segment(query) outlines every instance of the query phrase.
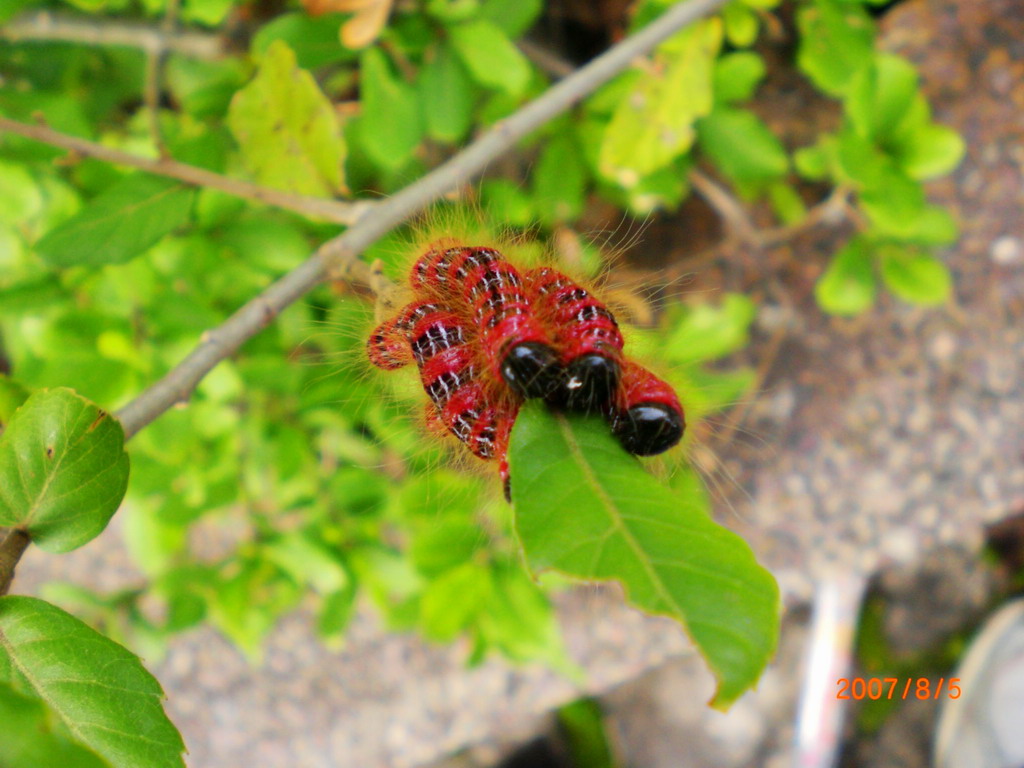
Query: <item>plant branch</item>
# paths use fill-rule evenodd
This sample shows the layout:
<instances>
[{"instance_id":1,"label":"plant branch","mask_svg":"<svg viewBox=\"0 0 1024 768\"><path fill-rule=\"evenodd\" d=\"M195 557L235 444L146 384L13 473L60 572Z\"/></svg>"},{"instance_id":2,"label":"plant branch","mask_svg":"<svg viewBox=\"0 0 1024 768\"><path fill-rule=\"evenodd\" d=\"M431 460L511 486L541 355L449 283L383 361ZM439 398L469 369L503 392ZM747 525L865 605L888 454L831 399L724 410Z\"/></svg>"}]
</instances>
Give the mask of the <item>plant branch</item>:
<instances>
[{"instance_id":1,"label":"plant branch","mask_svg":"<svg viewBox=\"0 0 1024 768\"><path fill-rule=\"evenodd\" d=\"M0 596L7 594L14 575L15 569L20 559L30 542L29 534L19 529L11 529L0 542Z\"/></svg>"},{"instance_id":2,"label":"plant branch","mask_svg":"<svg viewBox=\"0 0 1024 768\"><path fill-rule=\"evenodd\" d=\"M284 309L328 277L347 278L359 253L395 227L486 168L498 156L512 147L518 140L566 110L684 26L725 4L726 0L691 0L671 7L661 17L561 81L508 118L500 122L452 159L389 199L374 206L373 215L363 217L345 233L324 243L308 260L241 307L221 325L203 335L199 345L182 362L117 413L128 439L176 403L185 403L198 383L217 363L234 353L244 342L265 327Z\"/></svg>"},{"instance_id":3,"label":"plant branch","mask_svg":"<svg viewBox=\"0 0 1024 768\"><path fill-rule=\"evenodd\" d=\"M162 87L162 71L166 56L166 49L148 50L146 54L146 72L144 92L144 100L147 110L151 134L155 145L162 159L170 159L170 154L164 140L159 117L159 110ZM165 41L173 37L176 27L180 0L168 0L160 30Z\"/></svg>"},{"instance_id":4,"label":"plant branch","mask_svg":"<svg viewBox=\"0 0 1024 768\"><path fill-rule=\"evenodd\" d=\"M40 11L21 15L0 28L0 37L12 42L40 42L59 41L101 46L107 45L139 48L149 52L175 52L194 58L206 60L216 59L224 54L224 44L219 36L200 32L183 32L171 34L150 25L126 22L94 21L63 14Z\"/></svg>"},{"instance_id":5,"label":"plant branch","mask_svg":"<svg viewBox=\"0 0 1024 768\"><path fill-rule=\"evenodd\" d=\"M168 158L154 159L131 154L80 138L58 132L46 126L22 123L0 116L0 133L6 131L68 150L80 156L100 159L116 165L128 166L159 175L174 178L193 185L211 188L239 197L290 210L312 218L317 218L348 225L358 220L374 203L369 201L347 202L298 195L227 177L199 167L183 164Z\"/></svg>"},{"instance_id":6,"label":"plant branch","mask_svg":"<svg viewBox=\"0 0 1024 768\"><path fill-rule=\"evenodd\" d=\"M850 191L844 187L836 187L827 198L807 211L806 215L799 221L791 225L768 228L758 228L750 218L744 206L721 185L703 172L695 168L688 173L688 178L694 188L724 221L731 237L737 238L743 243L755 248L764 248L781 242L821 222L842 220L851 216L848 204Z\"/></svg>"}]
</instances>

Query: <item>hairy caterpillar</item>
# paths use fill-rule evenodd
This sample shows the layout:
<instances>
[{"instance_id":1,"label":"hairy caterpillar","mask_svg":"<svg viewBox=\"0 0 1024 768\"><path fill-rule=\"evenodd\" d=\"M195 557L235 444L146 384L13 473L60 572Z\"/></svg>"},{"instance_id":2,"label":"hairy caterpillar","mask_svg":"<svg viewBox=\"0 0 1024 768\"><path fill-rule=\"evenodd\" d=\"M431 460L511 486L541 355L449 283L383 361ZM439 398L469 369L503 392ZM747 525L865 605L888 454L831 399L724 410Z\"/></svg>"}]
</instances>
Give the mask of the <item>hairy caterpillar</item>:
<instances>
[{"instance_id":1,"label":"hairy caterpillar","mask_svg":"<svg viewBox=\"0 0 1024 768\"><path fill-rule=\"evenodd\" d=\"M596 297L567 276L549 267L543 267L527 272L525 280L539 315L550 329L565 369L561 384L555 393L554 402L575 410L599 410L616 394L622 367L623 339L614 316Z\"/></svg>"},{"instance_id":2,"label":"hairy caterpillar","mask_svg":"<svg viewBox=\"0 0 1024 768\"><path fill-rule=\"evenodd\" d=\"M521 397L546 397L558 387L562 379L559 361L543 326L536 317L517 270L496 249L452 244L441 244L428 250L414 265L409 280L418 292L428 293L455 306L464 306L477 329L484 359L492 372Z\"/></svg>"},{"instance_id":3,"label":"hairy caterpillar","mask_svg":"<svg viewBox=\"0 0 1024 768\"><path fill-rule=\"evenodd\" d=\"M478 372L477 360L479 340L471 327L457 315L438 303L430 301L414 301L402 309L398 315L377 327L367 340L367 351L372 364L386 370L394 370L414 361L418 365L422 385L431 402L428 406L428 418L436 419L477 457L486 460L497 459L506 494L509 498L508 469L506 457L509 436L519 405L488 391Z\"/></svg>"},{"instance_id":4,"label":"hairy caterpillar","mask_svg":"<svg viewBox=\"0 0 1024 768\"><path fill-rule=\"evenodd\" d=\"M628 360L623 369L620 389L609 419L616 437L627 451L636 455L647 456L659 454L674 446L681 440L685 429L685 418L683 409L675 392L670 385L639 364Z\"/></svg>"},{"instance_id":5,"label":"hairy caterpillar","mask_svg":"<svg viewBox=\"0 0 1024 768\"><path fill-rule=\"evenodd\" d=\"M396 276L400 283L378 302L378 309L409 302L394 317L379 324L366 341L370 360L378 369L393 370L415 361L420 371L420 383L431 401L427 405L428 420L441 431L455 435L477 458L497 461L508 498L508 471L505 455L519 405L525 397L543 397L554 406L603 413L623 447L638 455L655 455L678 443L685 428L683 411L671 387L624 354L623 338L614 314L596 295L560 271L546 266L518 269L516 265L531 263L523 248L476 233L460 239L448 235L422 240Z\"/></svg>"}]
</instances>

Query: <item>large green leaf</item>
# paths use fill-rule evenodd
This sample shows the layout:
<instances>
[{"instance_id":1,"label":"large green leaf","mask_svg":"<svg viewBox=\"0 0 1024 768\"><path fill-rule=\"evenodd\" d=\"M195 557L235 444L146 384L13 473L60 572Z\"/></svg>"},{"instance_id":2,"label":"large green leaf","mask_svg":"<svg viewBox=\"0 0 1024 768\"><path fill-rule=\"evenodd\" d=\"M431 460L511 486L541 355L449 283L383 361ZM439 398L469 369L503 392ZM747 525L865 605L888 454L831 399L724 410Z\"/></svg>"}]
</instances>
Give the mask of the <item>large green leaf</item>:
<instances>
[{"instance_id":1,"label":"large green leaf","mask_svg":"<svg viewBox=\"0 0 1024 768\"><path fill-rule=\"evenodd\" d=\"M721 44L721 22L717 19L711 19L688 28L660 46L654 62L616 108L600 149L599 168L602 175L626 187L634 186L644 176L666 165L690 148L695 136L694 121L710 112L712 105L712 76L715 57Z\"/></svg>"},{"instance_id":2,"label":"large green leaf","mask_svg":"<svg viewBox=\"0 0 1024 768\"><path fill-rule=\"evenodd\" d=\"M17 410L0 439L0 525L24 527L37 545L49 551L64 552L88 542L103 530L124 496L129 472L129 459L123 448L123 429L112 416L67 388L57 388L36 393Z\"/></svg>"},{"instance_id":3,"label":"large green leaf","mask_svg":"<svg viewBox=\"0 0 1024 768\"><path fill-rule=\"evenodd\" d=\"M228 116L228 125L239 143L245 164L261 183L302 194L329 196L340 190L343 182L342 171L345 149L338 121L332 106L310 74L297 66L295 54L283 40L274 40L267 48L256 77L233 97Z\"/></svg>"},{"instance_id":4,"label":"large green leaf","mask_svg":"<svg viewBox=\"0 0 1024 768\"><path fill-rule=\"evenodd\" d=\"M42 701L19 694L6 684L0 682L0 739L3 745L0 763L5 768L40 768L44 766L68 766L74 768L110 768L109 763L102 760L94 753L69 739L53 721L53 717Z\"/></svg>"},{"instance_id":5,"label":"large green leaf","mask_svg":"<svg viewBox=\"0 0 1024 768\"><path fill-rule=\"evenodd\" d=\"M114 768L182 768L184 746L181 737L162 709L162 688L132 653L63 611L39 599L21 596L0 597L0 681L34 694L56 712L75 739L93 750ZM0 730L9 724L4 720Z\"/></svg>"},{"instance_id":6,"label":"large green leaf","mask_svg":"<svg viewBox=\"0 0 1024 768\"><path fill-rule=\"evenodd\" d=\"M719 681L713 705L725 708L756 682L775 649L779 624L779 592L773 577L757 564L747 544L735 534L718 525L697 506L659 483L616 443L603 419L554 414L545 405L531 403L521 410L511 437L510 459L517 531L532 571L554 569L585 580L619 580L632 603L646 612L669 616L683 624Z\"/></svg>"},{"instance_id":7,"label":"large green leaf","mask_svg":"<svg viewBox=\"0 0 1024 768\"><path fill-rule=\"evenodd\" d=\"M48 232L35 246L41 257L54 266L88 265L93 266L126 262L154 245L165 236L188 222L195 192L178 181L144 174L133 174L121 180L87 205L75 216Z\"/></svg>"}]
</instances>

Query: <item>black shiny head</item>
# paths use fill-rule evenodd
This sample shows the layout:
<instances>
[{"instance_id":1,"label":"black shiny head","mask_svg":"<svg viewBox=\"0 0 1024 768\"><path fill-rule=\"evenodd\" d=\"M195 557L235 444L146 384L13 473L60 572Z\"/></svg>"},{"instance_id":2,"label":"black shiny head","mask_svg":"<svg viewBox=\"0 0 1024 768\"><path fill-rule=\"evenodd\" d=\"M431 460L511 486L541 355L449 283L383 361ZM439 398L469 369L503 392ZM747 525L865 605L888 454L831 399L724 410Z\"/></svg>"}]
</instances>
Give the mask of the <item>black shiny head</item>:
<instances>
[{"instance_id":1,"label":"black shiny head","mask_svg":"<svg viewBox=\"0 0 1024 768\"><path fill-rule=\"evenodd\" d=\"M538 342L524 342L512 347L502 362L501 369L502 378L512 389L525 398L545 398L558 386L562 379L562 370L555 352L545 344Z\"/></svg>"},{"instance_id":2,"label":"black shiny head","mask_svg":"<svg viewBox=\"0 0 1024 768\"><path fill-rule=\"evenodd\" d=\"M593 353L576 358L567 366L562 389L561 404L571 410L596 412L602 409L615 394L620 376L620 367L614 359L599 354Z\"/></svg>"},{"instance_id":3,"label":"black shiny head","mask_svg":"<svg viewBox=\"0 0 1024 768\"><path fill-rule=\"evenodd\" d=\"M685 422L683 414L662 403L655 402L639 403L616 416L613 423L613 432L624 448L631 454L643 456L655 455L664 452L679 442L685 430Z\"/></svg>"}]
</instances>

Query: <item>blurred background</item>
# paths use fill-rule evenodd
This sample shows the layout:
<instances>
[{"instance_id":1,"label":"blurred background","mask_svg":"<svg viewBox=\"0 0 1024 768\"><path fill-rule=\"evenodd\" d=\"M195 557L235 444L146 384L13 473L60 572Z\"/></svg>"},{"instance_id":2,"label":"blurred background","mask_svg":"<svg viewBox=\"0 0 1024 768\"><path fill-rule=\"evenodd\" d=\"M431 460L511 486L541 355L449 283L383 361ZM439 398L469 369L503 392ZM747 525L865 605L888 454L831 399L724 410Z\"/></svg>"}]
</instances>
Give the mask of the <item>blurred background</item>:
<instances>
[{"instance_id":1,"label":"blurred background","mask_svg":"<svg viewBox=\"0 0 1024 768\"><path fill-rule=\"evenodd\" d=\"M520 240L523 260L547 252L579 273L604 278L636 350L659 363L687 406L687 445L651 468L746 539L779 580L786 608L779 654L757 687L725 714L707 708L714 683L676 623L633 612L616 589L526 574L497 481L424 434L420 394L407 378L372 375L360 358L374 306L366 285L336 281L318 288L206 377L187 407L172 409L132 440L129 498L102 537L69 555L25 554L13 591L44 596L136 651L161 682L194 766L779 766L793 764L797 705L811 647L810 614L823 585L840 585L856 635L850 677L948 678L984 617L1024 586L1024 127L1024 13L1015 1L732 0L716 18L694 25L490 165L485 178L447 203ZM672 4L658 0L588 2L275 0L14 0L0 9L0 117L143 157L162 158L298 196L371 200L392 194ZM26 137L0 124L0 373L21 388L69 386L110 410L123 405L182 358L202 334L338 232L343 217L270 207L209 185L197 188ZM841 765L929 766L939 700L852 701L842 731ZM160 195L146 238L117 242L90 225L89 215ZM399 229L365 253L398 280L412 235Z\"/></svg>"}]
</instances>

